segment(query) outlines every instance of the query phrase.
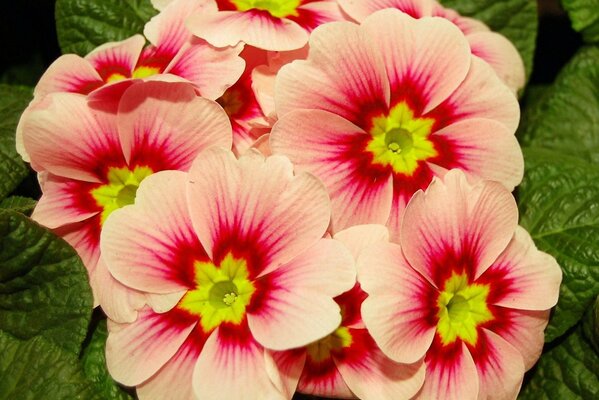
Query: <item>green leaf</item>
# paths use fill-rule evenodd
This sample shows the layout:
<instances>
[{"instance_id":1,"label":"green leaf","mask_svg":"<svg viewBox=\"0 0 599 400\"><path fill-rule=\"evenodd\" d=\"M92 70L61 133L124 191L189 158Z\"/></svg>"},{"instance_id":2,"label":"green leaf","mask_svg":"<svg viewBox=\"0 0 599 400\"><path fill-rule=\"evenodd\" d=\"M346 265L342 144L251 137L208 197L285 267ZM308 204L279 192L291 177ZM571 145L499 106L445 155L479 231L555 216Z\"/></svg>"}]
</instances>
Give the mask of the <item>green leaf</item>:
<instances>
[{"instance_id":1,"label":"green leaf","mask_svg":"<svg viewBox=\"0 0 599 400\"><path fill-rule=\"evenodd\" d=\"M588 42L599 42L599 0L562 0L561 2L563 7L568 13L571 20L573 29L582 33L584 40Z\"/></svg>"},{"instance_id":2,"label":"green leaf","mask_svg":"<svg viewBox=\"0 0 599 400\"><path fill-rule=\"evenodd\" d=\"M83 370L88 379L94 382L99 393L102 393L104 399L125 400L132 399L129 395L122 391L109 374L106 367L105 348L106 342L108 335L106 320L101 320L94 331L89 344L85 349L81 360L83 365Z\"/></svg>"},{"instance_id":3,"label":"green leaf","mask_svg":"<svg viewBox=\"0 0 599 400\"><path fill-rule=\"evenodd\" d=\"M524 400L557 400L582 399L594 400L599 398L599 357L593 351L589 351L588 345L577 328L560 343L546 350L540 359L536 367L532 372L532 377L520 394L519 399Z\"/></svg>"},{"instance_id":4,"label":"green leaf","mask_svg":"<svg viewBox=\"0 0 599 400\"><path fill-rule=\"evenodd\" d=\"M7 209L18 212L24 214L30 214L34 209L37 202L33 199L25 197L19 196L12 196L0 201L0 209Z\"/></svg>"},{"instance_id":5,"label":"green leaf","mask_svg":"<svg viewBox=\"0 0 599 400\"><path fill-rule=\"evenodd\" d=\"M16 151L15 144L15 136L16 128L21 114L28 104L32 97L31 90L23 87L0 84L0 201L14 190L18 185L22 181L27 177L29 170Z\"/></svg>"},{"instance_id":6,"label":"green leaf","mask_svg":"<svg viewBox=\"0 0 599 400\"><path fill-rule=\"evenodd\" d=\"M462 15L478 19L484 22L494 31L500 33L512 41L521 54L525 65L527 77L532 73L534 51L535 51L538 22L537 13L537 4L536 0L505 0L501 1L493 0L441 0L442 4L456 10Z\"/></svg>"},{"instance_id":7,"label":"green leaf","mask_svg":"<svg viewBox=\"0 0 599 400\"><path fill-rule=\"evenodd\" d=\"M520 187L518 200L521 217L521 225L529 231L538 247L556 258L564 273L558 305L546 331L546 341L552 341L563 334L578 322L599 293L599 212L599 167L576 158L545 150L525 149L526 168L524 180Z\"/></svg>"},{"instance_id":8,"label":"green leaf","mask_svg":"<svg viewBox=\"0 0 599 400\"><path fill-rule=\"evenodd\" d=\"M76 356L61 349L39 336L25 341L15 339L9 335L0 331L0 346L2 357L0 357L0 398L5 399L33 400L46 399L79 399L83 400L94 399L103 399L94 390L93 383L85 379L79 362Z\"/></svg>"},{"instance_id":9,"label":"green leaf","mask_svg":"<svg viewBox=\"0 0 599 400\"><path fill-rule=\"evenodd\" d=\"M593 347L599 355L599 296L597 296L593 305L590 307L585 316L583 324L583 331L586 338Z\"/></svg>"},{"instance_id":10,"label":"green leaf","mask_svg":"<svg viewBox=\"0 0 599 400\"><path fill-rule=\"evenodd\" d=\"M12 211L0 210L0 329L18 339L26 340L40 335L55 345L71 353L78 354L82 343L86 335L92 308L92 297L86 270L76 252L64 241L21 214Z\"/></svg>"},{"instance_id":11,"label":"green leaf","mask_svg":"<svg viewBox=\"0 0 599 400\"><path fill-rule=\"evenodd\" d=\"M56 0L55 16L58 38L63 53L75 53L83 56L98 46L107 42L119 41L127 38L137 33L142 33L145 23L158 12L152 6L150 0Z\"/></svg>"},{"instance_id":12,"label":"green leaf","mask_svg":"<svg viewBox=\"0 0 599 400\"><path fill-rule=\"evenodd\" d=\"M545 92L540 100L526 110L523 116L518 134L523 144L533 147L541 147L554 150L560 153L573 155L595 163L599 161L599 48L593 47L588 47L581 50L577 54L559 74L554 84Z\"/></svg>"}]
</instances>

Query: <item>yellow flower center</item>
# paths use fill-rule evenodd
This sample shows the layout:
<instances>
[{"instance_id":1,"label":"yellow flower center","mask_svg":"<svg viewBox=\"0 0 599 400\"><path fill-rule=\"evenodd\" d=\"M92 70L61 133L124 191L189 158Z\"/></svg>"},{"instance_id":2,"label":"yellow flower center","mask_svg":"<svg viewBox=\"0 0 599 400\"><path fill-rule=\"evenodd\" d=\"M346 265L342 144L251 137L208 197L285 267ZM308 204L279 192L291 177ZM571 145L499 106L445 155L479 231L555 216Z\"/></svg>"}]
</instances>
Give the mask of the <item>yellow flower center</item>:
<instances>
[{"instance_id":1,"label":"yellow flower center","mask_svg":"<svg viewBox=\"0 0 599 400\"><path fill-rule=\"evenodd\" d=\"M101 216L102 225L108 217L113 211L126 205L133 204L134 202L137 190L142 180L153 173L153 170L148 167L137 167L132 171L126 167L120 168L111 167L108 171L107 176L107 183L96 188L91 191L91 195L99 206L103 208Z\"/></svg>"},{"instance_id":2,"label":"yellow flower center","mask_svg":"<svg viewBox=\"0 0 599 400\"><path fill-rule=\"evenodd\" d=\"M373 118L373 126L370 132L372 137L366 148L373 156L373 163L385 166L391 166L395 173L411 176L417 168L419 163L438 154L433 144L429 139L434 120L430 118L415 118L413 112L405 102L401 102L391 109L388 115Z\"/></svg>"},{"instance_id":3,"label":"yellow flower center","mask_svg":"<svg viewBox=\"0 0 599 400\"><path fill-rule=\"evenodd\" d=\"M113 73L106 78L106 83L111 83L121 81L126 79L128 78L124 75L119 73Z\"/></svg>"},{"instance_id":4,"label":"yellow flower center","mask_svg":"<svg viewBox=\"0 0 599 400\"><path fill-rule=\"evenodd\" d=\"M437 301L438 311L438 317L437 330L444 346L455 342L458 338L469 344L474 345L477 343L478 333L478 326L493 319L493 316L488 307L487 303L487 299L489 292L489 286L483 284L469 283L466 274L453 274L445 283L443 291L441 292Z\"/></svg>"},{"instance_id":5,"label":"yellow flower center","mask_svg":"<svg viewBox=\"0 0 599 400\"><path fill-rule=\"evenodd\" d=\"M246 11L254 9L266 11L276 18L284 18L290 16L298 16L297 8L301 5L301 0L231 0L231 1L239 11Z\"/></svg>"},{"instance_id":6,"label":"yellow flower center","mask_svg":"<svg viewBox=\"0 0 599 400\"><path fill-rule=\"evenodd\" d=\"M209 332L224 322L238 324L242 322L255 289L253 283L248 279L249 275L246 261L242 259L236 259L229 253L223 260L218 267L211 262L195 262L195 278L196 288L187 292L179 302L179 307L201 318L200 322L204 332Z\"/></svg>"},{"instance_id":7,"label":"yellow flower center","mask_svg":"<svg viewBox=\"0 0 599 400\"><path fill-rule=\"evenodd\" d=\"M141 65L143 66L139 66L133 71L132 78L143 79L160 73L160 68L158 67L146 66Z\"/></svg>"},{"instance_id":8,"label":"yellow flower center","mask_svg":"<svg viewBox=\"0 0 599 400\"><path fill-rule=\"evenodd\" d=\"M331 351L338 350L351 346L353 338L347 327L341 326L328 336L307 346L307 353L312 360L316 362L321 362L331 357Z\"/></svg>"}]
</instances>

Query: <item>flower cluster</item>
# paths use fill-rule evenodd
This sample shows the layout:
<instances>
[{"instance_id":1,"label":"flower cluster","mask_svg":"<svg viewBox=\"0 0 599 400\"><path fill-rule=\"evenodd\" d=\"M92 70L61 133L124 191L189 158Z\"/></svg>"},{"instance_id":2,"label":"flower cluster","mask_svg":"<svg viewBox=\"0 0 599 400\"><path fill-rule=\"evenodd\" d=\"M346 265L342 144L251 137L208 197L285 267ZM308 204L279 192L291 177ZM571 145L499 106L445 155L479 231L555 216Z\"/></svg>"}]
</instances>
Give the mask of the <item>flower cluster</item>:
<instances>
[{"instance_id":1,"label":"flower cluster","mask_svg":"<svg viewBox=\"0 0 599 400\"><path fill-rule=\"evenodd\" d=\"M64 54L43 75L17 129L17 149L38 173L43 194L31 217L58 233L76 249L87 267L95 301L108 317L107 363L110 374L123 385L136 387L139 399L290 399L296 391L320 396L369 399L515 399L525 373L538 359L550 310L556 303L562 273L554 258L536 249L529 234L518 225L518 212L511 192L523 176L523 156L514 134L519 121L518 90L524 86L524 67L515 47L481 23L427 0L153 0L159 13L145 25L144 34L101 46L85 57Z\"/></svg>"}]
</instances>

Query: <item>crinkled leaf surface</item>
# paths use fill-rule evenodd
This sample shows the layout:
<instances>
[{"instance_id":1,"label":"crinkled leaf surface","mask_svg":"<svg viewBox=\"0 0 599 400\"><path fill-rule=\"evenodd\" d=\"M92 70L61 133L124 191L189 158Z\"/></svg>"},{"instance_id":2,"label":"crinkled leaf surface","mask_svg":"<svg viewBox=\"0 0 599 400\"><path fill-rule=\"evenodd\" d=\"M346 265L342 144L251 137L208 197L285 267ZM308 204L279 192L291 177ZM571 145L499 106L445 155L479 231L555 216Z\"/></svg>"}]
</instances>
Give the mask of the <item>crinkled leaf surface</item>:
<instances>
[{"instance_id":1,"label":"crinkled leaf surface","mask_svg":"<svg viewBox=\"0 0 599 400\"><path fill-rule=\"evenodd\" d=\"M589 349L588 345L582 336L578 328L561 341L545 351L535 369L531 379L525 386L519 396L520 400L568 400L573 399L596 400L599 395L599 358L596 353Z\"/></svg>"},{"instance_id":2,"label":"crinkled leaf surface","mask_svg":"<svg viewBox=\"0 0 599 400\"><path fill-rule=\"evenodd\" d=\"M88 345L85 349L81 360L84 373L88 379L95 383L96 390L102 394L104 399L125 400L132 399L129 395L122 391L108 373L106 365L105 351L105 347L108 334L106 320L100 321L95 329Z\"/></svg>"},{"instance_id":3,"label":"crinkled leaf surface","mask_svg":"<svg viewBox=\"0 0 599 400\"><path fill-rule=\"evenodd\" d=\"M0 84L0 201L14 190L20 182L27 177L29 170L16 151L15 144L15 131L21 114L28 104L32 97L32 93L31 89L23 87L10 85Z\"/></svg>"},{"instance_id":4,"label":"crinkled leaf surface","mask_svg":"<svg viewBox=\"0 0 599 400\"><path fill-rule=\"evenodd\" d=\"M142 33L145 23L158 12L152 7L150 0L56 0L56 23L59 42L63 53L73 53L81 55L85 55L98 46L107 42L119 41L127 38L137 33Z\"/></svg>"},{"instance_id":5,"label":"crinkled leaf surface","mask_svg":"<svg viewBox=\"0 0 599 400\"><path fill-rule=\"evenodd\" d=\"M0 201L0 209L7 209L25 214L30 214L34 209L37 202L33 199L25 197L19 196L11 196Z\"/></svg>"},{"instance_id":6,"label":"crinkled leaf surface","mask_svg":"<svg viewBox=\"0 0 599 400\"><path fill-rule=\"evenodd\" d=\"M588 47L579 51L576 55L560 73L553 85L544 92L542 98L526 109L522 119L520 128L518 133L522 143L532 147L541 147L555 150L560 153L573 155L595 163L599 162L599 47Z\"/></svg>"},{"instance_id":7,"label":"crinkled leaf surface","mask_svg":"<svg viewBox=\"0 0 599 400\"><path fill-rule=\"evenodd\" d=\"M599 291L599 166L577 159L546 150L535 150L529 149L525 151L526 169L525 176L519 191L519 207L521 215L521 224L529 231L538 247L556 258L564 273L559 301L546 332L546 341L552 341L563 334L580 320L584 312L592 304Z\"/></svg>"},{"instance_id":8,"label":"crinkled leaf surface","mask_svg":"<svg viewBox=\"0 0 599 400\"><path fill-rule=\"evenodd\" d=\"M481 20L487 24L491 29L502 34L512 41L521 54L525 64L527 76L532 72L533 62L533 57L535 49L538 24L537 13L537 4L535 0L440 0L441 3L446 6L457 10L460 14Z\"/></svg>"},{"instance_id":9,"label":"crinkled leaf surface","mask_svg":"<svg viewBox=\"0 0 599 400\"><path fill-rule=\"evenodd\" d=\"M594 303L592 307L590 307L585 316L583 323L583 331L586 338L593 347L595 351L599 354L599 296L597 296Z\"/></svg>"},{"instance_id":10,"label":"crinkled leaf surface","mask_svg":"<svg viewBox=\"0 0 599 400\"><path fill-rule=\"evenodd\" d=\"M572 26L576 31L581 32L586 42L599 42L599 0L561 0L562 6L568 13L571 20Z\"/></svg>"},{"instance_id":11,"label":"crinkled leaf surface","mask_svg":"<svg viewBox=\"0 0 599 400\"><path fill-rule=\"evenodd\" d=\"M27 340L19 340L6 333L0 332L0 347L2 356L0 358L0 399L33 400L48 399L52 400L77 399L86 400L105 399L94 391L94 384L90 381L86 380L76 355L67 352L51 343L40 336Z\"/></svg>"},{"instance_id":12,"label":"crinkled leaf surface","mask_svg":"<svg viewBox=\"0 0 599 400\"><path fill-rule=\"evenodd\" d=\"M24 340L40 336L60 348L75 355L79 353L81 345L86 335L92 308L92 297L86 270L76 252L64 241L21 214L12 211L0 210L0 330L18 339Z\"/></svg>"}]
</instances>

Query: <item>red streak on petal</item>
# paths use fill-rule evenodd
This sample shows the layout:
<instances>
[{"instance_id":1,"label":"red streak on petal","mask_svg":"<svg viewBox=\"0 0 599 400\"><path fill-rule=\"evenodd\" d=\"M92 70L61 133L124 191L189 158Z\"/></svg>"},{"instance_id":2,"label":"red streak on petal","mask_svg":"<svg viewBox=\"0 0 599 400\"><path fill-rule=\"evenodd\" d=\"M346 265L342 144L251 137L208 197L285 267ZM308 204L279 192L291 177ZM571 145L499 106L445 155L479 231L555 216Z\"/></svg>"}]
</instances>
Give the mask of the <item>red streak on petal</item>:
<instances>
[{"instance_id":1,"label":"red streak on petal","mask_svg":"<svg viewBox=\"0 0 599 400\"><path fill-rule=\"evenodd\" d=\"M477 283L486 284L489 286L490 290L489 294L487 298L487 303L492 304L496 303L513 294L518 291L514 286L514 278L507 278L510 269L509 265L493 265L489 268L477 279Z\"/></svg>"},{"instance_id":2,"label":"red streak on petal","mask_svg":"<svg viewBox=\"0 0 599 400\"><path fill-rule=\"evenodd\" d=\"M264 234L260 226L253 227L253 229L246 232L240 221L238 220L231 226L222 225L218 231L218 236L214 244L213 253L213 260L215 265L219 265L226 256L230 253L236 258L246 260L249 273L249 279L252 280L267 266L269 261L268 250L263 242Z\"/></svg>"},{"instance_id":3,"label":"red streak on petal","mask_svg":"<svg viewBox=\"0 0 599 400\"><path fill-rule=\"evenodd\" d=\"M162 73L177 53L179 49L176 49L168 46L168 44L160 47L152 46L153 45L148 46L143 50L135 68L144 67L154 68L158 69L159 73Z\"/></svg>"},{"instance_id":4,"label":"red streak on petal","mask_svg":"<svg viewBox=\"0 0 599 400\"><path fill-rule=\"evenodd\" d=\"M458 362L462 353L462 341L458 339L451 343L445 346L442 344L442 340L438 332L435 335L433 342L425 357L425 362L427 365L427 371L438 369L446 371L446 373L451 374L455 371Z\"/></svg>"},{"instance_id":5,"label":"red streak on petal","mask_svg":"<svg viewBox=\"0 0 599 400\"><path fill-rule=\"evenodd\" d=\"M354 287L349 291L342 294L334 299L341 307L342 319L342 326L350 326L361 322L361 305L368 295L362 290L359 283L356 283Z\"/></svg>"}]
</instances>

